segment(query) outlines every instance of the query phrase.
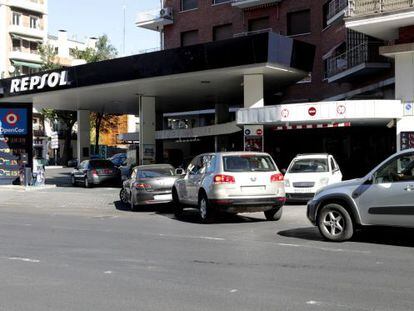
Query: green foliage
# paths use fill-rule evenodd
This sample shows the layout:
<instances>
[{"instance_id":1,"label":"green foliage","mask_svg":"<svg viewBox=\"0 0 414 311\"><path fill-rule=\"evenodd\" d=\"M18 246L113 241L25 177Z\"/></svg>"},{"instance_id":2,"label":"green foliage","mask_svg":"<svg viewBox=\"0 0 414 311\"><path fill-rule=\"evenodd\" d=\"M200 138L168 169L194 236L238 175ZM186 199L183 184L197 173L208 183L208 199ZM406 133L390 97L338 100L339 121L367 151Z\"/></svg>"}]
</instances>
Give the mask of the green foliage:
<instances>
[{"instance_id":1,"label":"green foliage","mask_svg":"<svg viewBox=\"0 0 414 311\"><path fill-rule=\"evenodd\" d=\"M41 70L52 70L61 68L60 64L55 63L55 59L57 55L57 53L55 49L51 45L47 44L44 44L39 46L38 50L42 61L42 65Z\"/></svg>"},{"instance_id":2,"label":"green foliage","mask_svg":"<svg viewBox=\"0 0 414 311\"><path fill-rule=\"evenodd\" d=\"M112 59L116 57L118 53L115 47L111 45L107 35L104 34L98 38L95 48L88 48L83 51L76 49L73 52L73 56L78 59L84 59L87 63L96 62Z\"/></svg>"}]
</instances>

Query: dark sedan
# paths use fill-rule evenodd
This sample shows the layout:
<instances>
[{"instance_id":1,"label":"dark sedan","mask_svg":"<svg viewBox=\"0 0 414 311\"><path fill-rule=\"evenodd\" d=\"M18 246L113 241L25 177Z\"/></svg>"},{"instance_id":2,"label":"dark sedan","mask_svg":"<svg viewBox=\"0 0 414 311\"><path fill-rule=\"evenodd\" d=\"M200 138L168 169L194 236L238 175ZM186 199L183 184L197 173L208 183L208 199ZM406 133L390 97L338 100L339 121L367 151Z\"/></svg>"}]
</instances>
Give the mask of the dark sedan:
<instances>
[{"instance_id":1,"label":"dark sedan","mask_svg":"<svg viewBox=\"0 0 414 311\"><path fill-rule=\"evenodd\" d=\"M176 174L173 166L166 164L156 164L154 165L144 165L136 167L132 170L131 178L124 182L120 194L121 201L125 204L130 204L132 211L136 206L163 203L168 203L172 201L172 188L176 179L181 176Z\"/></svg>"},{"instance_id":2,"label":"dark sedan","mask_svg":"<svg viewBox=\"0 0 414 311\"><path fill-rule=\"evenodd\" d=\"M71 174L72 185L75 186L78 184L81 184L88 188L94 185L99 185L103 183L120 183L121 178L120 174L120 170L114 166L112 162L108 160L101 160L97 159L95 160L86 160L80 163L80 165L76 168L75 168Z\"/></svg>"}]
</instances>

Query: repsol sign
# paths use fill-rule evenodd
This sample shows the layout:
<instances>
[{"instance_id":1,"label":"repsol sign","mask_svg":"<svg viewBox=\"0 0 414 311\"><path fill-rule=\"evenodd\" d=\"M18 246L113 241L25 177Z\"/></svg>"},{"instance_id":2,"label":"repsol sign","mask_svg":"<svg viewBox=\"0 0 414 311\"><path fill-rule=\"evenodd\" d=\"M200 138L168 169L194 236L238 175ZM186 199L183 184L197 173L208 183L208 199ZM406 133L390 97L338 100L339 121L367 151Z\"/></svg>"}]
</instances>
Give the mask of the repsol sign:
<instances>
[{"instance_id":1,"label":"repsol sign","mask_svg":"<svg viewBox=\"0 0 414 311\"><path fill-rule=\"evenodd\" d=\"M12 79L10 87L10 92L11 94L20 92L36 90L41 90L45 88L45 87L54 88L58 86L63 86L68 85L68 75L67 71L63 71L59 72L47 73L40 76L35 76Z\"/></svg>"}]
</instances>

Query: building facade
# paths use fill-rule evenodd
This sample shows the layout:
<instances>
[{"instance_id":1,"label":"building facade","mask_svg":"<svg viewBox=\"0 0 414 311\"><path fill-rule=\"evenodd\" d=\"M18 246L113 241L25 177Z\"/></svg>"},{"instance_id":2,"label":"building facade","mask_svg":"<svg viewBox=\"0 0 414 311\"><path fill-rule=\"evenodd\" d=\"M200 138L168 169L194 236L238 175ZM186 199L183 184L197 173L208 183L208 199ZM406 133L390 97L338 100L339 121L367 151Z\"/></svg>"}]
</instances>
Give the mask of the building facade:
<instances>
[{"instance_id":1,"label":"building facade","mask_svg":"<svg viewBox=\"0 0 414 311\"><path fill-rule=\"evenodd\" d=\"M41 59L38 50L39 45L44 43L47 39L48 20L47 5L47 0L4 0L0 2L0 76L4 78L12 76L37 72L41 66Z\"/></svg>"}]
</instances>

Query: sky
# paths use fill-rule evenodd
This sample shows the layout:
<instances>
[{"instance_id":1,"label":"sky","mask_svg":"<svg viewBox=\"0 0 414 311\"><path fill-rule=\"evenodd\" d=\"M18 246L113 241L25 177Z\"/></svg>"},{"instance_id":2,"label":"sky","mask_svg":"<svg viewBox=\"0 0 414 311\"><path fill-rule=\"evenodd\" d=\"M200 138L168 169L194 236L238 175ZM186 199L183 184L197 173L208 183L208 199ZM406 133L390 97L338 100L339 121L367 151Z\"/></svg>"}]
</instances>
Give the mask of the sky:
<instances>
[{"instance_id":1,"label":"sky","mask_svg":"<svg viewBox=\"0 0 414 311\"><path fill-rule=\"evenodd\" d=\"M117 49L121 57L123 54L123 29L124 21L123 7L125 4L126 10L126 16L125 20L126 34L125 55L129 55L136 54L143 50L159 47L159 32L138 28L135 25L135 19L138 12L160 8L160 0L48 0L48 33L57 36L58 30L65 29L68 33L68 37L82 41L89 37L98 37L104 34L108 35L110 41Z\"/></svg>"}]
</instances>

